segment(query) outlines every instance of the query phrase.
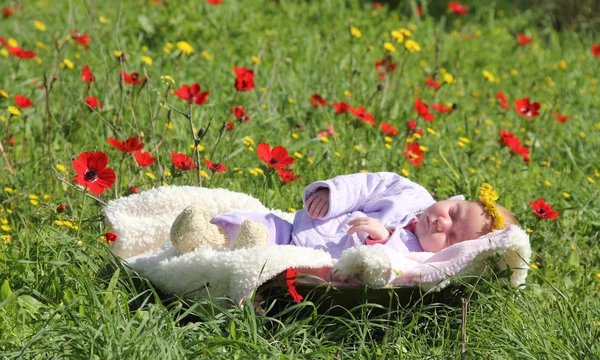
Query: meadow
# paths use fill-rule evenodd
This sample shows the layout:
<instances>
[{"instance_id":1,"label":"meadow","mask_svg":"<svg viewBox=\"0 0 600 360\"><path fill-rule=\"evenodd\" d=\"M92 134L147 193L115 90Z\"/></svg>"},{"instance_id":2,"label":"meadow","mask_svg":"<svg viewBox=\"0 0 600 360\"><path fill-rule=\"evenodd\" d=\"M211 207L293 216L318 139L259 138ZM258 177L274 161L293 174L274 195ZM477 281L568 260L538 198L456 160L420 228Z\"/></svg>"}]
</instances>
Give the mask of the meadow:
<instances>
[{"instance_id":1,"label":"meadow","mask_svg":"<svg viewBox=\"0 0 600 360\"><path fill-rule=\"evenodd\" d=\"M169 0L97 1L6 1L0 24L0 358L178 359L183 358L395 358L600 359L600 211L600 110L598 99L600 64L600 34L591 26L558 31L543 10L516 8L510 3L477 1L461 4L406 2L400 6L349 0L297 1L173 1ZM447 301L427 297L391 308L372 303L331 310L316 298L294 303L285 295L269 313L261 314L251 306L222 308L213 303L161 296L149 282L127 273L123 263L110 271L110 242L119 240L104 223L103 208L108 201L159 186L190 185L225 188L251 194L270 207L292 212L302 208L301 189L315 180L362 171L394 171L428 188L437 200L460 194L475 200L478 187L486 181L498 189L500 203L509 208L529 234L534 252L526 287L502 287L492 269L442 292ZM295 162L275 172L257 153L258 146L283 146Z\"/></svg>"}]
</instances>

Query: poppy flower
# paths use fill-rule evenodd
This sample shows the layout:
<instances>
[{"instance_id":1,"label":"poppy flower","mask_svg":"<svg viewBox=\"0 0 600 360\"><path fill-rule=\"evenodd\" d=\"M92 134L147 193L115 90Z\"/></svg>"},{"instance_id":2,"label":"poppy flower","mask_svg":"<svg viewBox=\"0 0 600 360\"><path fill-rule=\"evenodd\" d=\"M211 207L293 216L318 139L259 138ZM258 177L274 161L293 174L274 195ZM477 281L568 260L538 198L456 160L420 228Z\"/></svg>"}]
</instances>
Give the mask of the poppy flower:
<instances>
[{"instance_id":1,"label":"poppy flower","mask_svg":"<svg viewBox=\"0 0 600 360\"><path fill-rule=\"evenodd\" d=\"M373 2L373 8L375 9L382 8L384 7L383 3L379 2Z\"/></svg>"},{"instance_id":2,"label":"poppy flower","mask_svg":"<svg viewBox=\"0 0 600 360\"><path fill-rule=\"evenodd\" d=\"M425 78L427 86L436 91L440 88L441 84L441 83L436 81L432 78L430 77Z\"/></svg>"},{"instance_id":3,"label":"poppy flower","mask_svg":"<svg viewBox=\"0 0 600 360\"><path fill-rule=\"evenodd\" d=\"M461 17L465 15L470 7L461 4L457 2L452 2L448 3L447 8L453 13Z\"/></svg>"},{"instance_id":4,"label":"poppy flower","mask_svg":"<svg viewBox=\"0 0 600 360\"><path fill-rule=\"evenodd\" d=\"M343 102L333 102L333 105L336 113L338 114L342 114L348 111L349 107L349 106L347 103Z\"/></svg>"},{"instance_id":5,"label":"poppy flower","mask_svg":"<svg viewBox=\"0 0 600 360\"><path fill-rule=\"evenodd\" d=\"M247 115L244 109L241 105L236 107L237 106L232 105L232 112L235 117L239 120L245 122L251 121L250 116Z\"/></svg>"},{"instance_id":6,"label":"poppy flower","mask_svg":"<svg viewBox=\"0 0 600 360\"><path fill-rule=\"evenodd\" d=\"M524 117L531 118L535 117L539 115L540 104L537 102L530 102L530 98L522 98L514 101L515 108L518 113Z\"/></svg>"},{"instance_id":7,"label":"poppy flower","mask_svg":"<svg viewBox=\"0 0 600 360\"><path fill-rule=\"evenodd\" d=\"M36 57L37 55L36 53L30 50L26 51L24 50L20 47L14 47L8 46L8 51L14 56L20 59L31 59Z\"/></svg>"},{"instance_id":8,"label":"poppy flower","mask_svg":"<svg viewBox=\"0 0 600 360\"><path fill-rule=\"evenodd\" d=\"M199 83L195 83L190 86L182 84L180 89L174 91L174 94L184 100L190 103L194 103L200 105L206 104L207 98L210 93L209 91L201 92L201 87Z\"/></svg>"},{"instance_id":9,"label":"poppy flower","mask_svg":"<svg viewBox=\"0 0 600 360\"><path fill-rule=\"evenodd\" d=\"M503 130L500 131L501 140L504 144L512 149L512 151L522 156L525 162L530 162L529 154L530 150L522 145L520 139L510 132Z\"/></svg>"},{"instance_id":10,"label":"poppy flower","mask_svg":"<svg viewBox=\"0 0 600 360\"><path fill-rule=\"evenodd\" d=\"M85 34L80 34L78 30L72 30L71 35L71 36L76 43L84 46L85 51L89 50L90 39L89 35Z\"/></svg>"},{"instance_id":11,"label":"poppy flower","mask_svg":"<svg viewBox=\"0 0 600 360\"><path fill-rule=\"evenodd\" d=\"M7 46L8 42L8 40L6 38L0 37L0 45L3 46Z\"/></svg>"},{"instance_id":12,"label":"poppy flower","mask_svg":"<svg viewBox=\"0 0 600 360\"><path fill-rule=\"evenodd\" d=\"M437 111L443 113L450 113L455 108L451 107L447 107L442 104L431 104L432 108Z\"/></svg>"},{"instance_id":13,"label":"poppy flower","mask_svg":"<svg viewBox=\"0 0 600 360\"><path fill-rule=\"evenodd\" d=\"M375 64L375 67L379 77L382 81L385 78L386 74L395 71L396 67L396 64L391 62L387 57L379 61L378 59Z\"/></svg>"},{"instance_id":14,"label":"poppy flower","mask_svg":"<svg viewBox=\"0 0 600 360\"><path fill-rule=\"evenodd\" d=\"M352 114L362 121L369 124L374 125L376 124L374 120L373 121L374 117L373 114L371 114L367 113L364 107L362 106L357 109L355 109L349 106L348 109Z\"/></svg>"},{"instance_id":15,"label":"poppy flower","mask_svg":"<svg viewBox=\"0 0 600 360\"><path fill-rule=\"evenodd\" d=\"M276 168L284 168L291 164L295 163L295 159L289 156L288 152L286 148L282 146L275 146L272 150L268 144L264 143L259 143L257 147L257 154L269 167Z\"/></svg>"},{"instance_id":16,"label":"poppy flower","mask_svg":"<svg viewBox=\"0 0 600 360\"><path fill-rule=\"evenodd\" d=\"M104 240L106 243L110 243L114 242L118 240L118 235L110 230L103 235Z\"/></svg>"},{"instance_id":17,"label":"poppy flower","mask_svg":"<svg viewBox=\"0 0 600 360\"><path fill-rule=\"evenodd\" d=\"M146 167L152 165L156 160L156 158L152 157L151 153L149 152L144 152L140 149L141 150L136 150L134 153L134 157L137 164L142 167Z\"/></svg>"},{"instance_id":18,"label":"poppy flower","mask_svg":"<svg viewBox=\"0 0 600 360\"><path fill-rule=\"evenodd\" d=\"M393 126L392 125L382 121L381 124L381 130L383 134L389 136L393 136L399 134L399 130L397 129Z\"/></svg>"},{"instance_id":19,"label":"poppy flower","mask_svg":"<svg viewBox=\"0 0 600 360\"><path fill-rule=\"evenodd\" d=\"M232 131L234 128L234 123L231 121L227 121L229 122L224 123L224 126L227 131Z\"/></svg>"},{"instance_id":20,"label":"poppy flower","mask_svg":"<svg viewBox=\"0 0 600 360\"><path fill-rule=\"evenodd\" d=\"M411 119L408 123L409 130L411 133L415 133L421 135L422 135L423 131L424 130L420 127L417 127L417 125L416 121Z\"/></svg>"},{"instance_id":21,"label":"poppy flower","mask_svg":"<svg viewBox=\"0 0 600 360\"><path fill-rule=\"evenodd\" d=\"M537 198L536 202L530 201L530 205L532 208L535 215L542 218L548 218L554 220L556 219L559 213L553 210L551 206L545 202L542 198Z\"/></svg>"},{"instance_id":22,"label":"poppy flower","mask_svg":"<svg viewBox=\"0 0 600 360\"><path fill-rule=\"evenodd\" d=\"M508 100L504 94L505 93L499 92L498 91L496 95L498 102L499 106L503 109L506 110L510 107L509 106Z\"/></svg>"},{"instance_id":23,"label":"poppy flower","mask_svg":"<svg viewBox=\"0 0 600 360\"><path fill-rule=\"evenodd\" d=\"M558 113L552 113L553 118L560 122L561 123L565 123L568 119L569 118L565 115Z\"/></svg>"},{"instance_id":24,"label":"poppy flower","mask_svg":"<svg viewBox=\"0 0 600 360\"><path fill-rule=\"evenodd\" d=\"M206 163L207 167L214 171L219 173L228 172L228 170L224 164L218 163L213 162L205 158L203 158L203 161Z\"/></svg>"},{"instance_id":25,"label":"poppy flower","mask_svg":"<svg viewBox=\"0 0 600 360\"><path fill-rule=\"evenodd\" d=\"M97 80L91 71L88 65L84 65L83 69L82 70L81 77L84 82L90 84L88 83L94 82Z\"/></svg>"},{"instance_id":26,"label":"poppy flower","mask_svg":"<svg viewBox=\"0 0 600 360\"><path fill-rule=\"evenodd\" d=\"M136 72L132 72L131 74L127 74L124 70L122 73L121 71L121 79L127 83L129 84L136 85L140 85L145 83L146 81L146 77L140 78L140 75Z\"/></svg>"},{"instance_id":27,"label":"poppy flower","mask_svg":"<svg viewBox=\"0 0 600 360\"><path fill-rule=\"evenodd\" d=\"M98 195L103 193L104 189L111 188L115 181L116 177L114 170L110 168L107 168L108 158L104 152L99 151L97 152L82 152L72 163L76 173L74 179L77 183L90 189L91 193Z\"/></svg>"},{"instance_id":28,"label":"poppy flower","mask_svg":"<svg viewBox=\"0 0 600 360\"><path fill-rule=\"evenodd\" d=\"M594 42L591 46L591 51L594 57L600 57L600 43L598 44L594 44Z\"/></svg>"},{"instance_id":29,"label":"poppy flower","mask_svg":"<svg viewBox=\"0 0 600 360\"><path fill-rule=\"evenodd\" d=\"M435 119L434 115L429 112L429 108L427 104L423 103L422 102L420 98L417 98L415 102L414 108L415 110L422 119L426 121L431 122Z\"/></svg>"},{"instance_id":30,"label":"poppy flower","mask_svg":"<svg viewBox=\"0 0 600 360\"><path fill-rule=\"evenodd\" d=\"M103 104L96 98L92 96L87 96L86 100L85 101L88 106L93 109L97 109L97 108L101 109L103 108Z\"/></svg>"},{"instance_id":31,"label":"poppy flower","mask_svg":"<svg viewBox=\"0 0 600 360\"><path fill-rule=\"evenodd\" d=\"M207 0L207 3L217 6L221 5L222 4L222 0Z\"/></svg>"},{"instance_id":32,"label":"poppy flower","mask_svg":"<svg viewBox=\"0 0 600 360\"><path fill-rule=\"evenodd\" d=\"M296 282L297 272L292 269L294 268L290 267L286 270L285 276L286 284L288 291L292 298L296 303L300 303L302 301L303 297L297 292L296 287Z\"/></svg>"},{"instance_id":33,"label":"poppy flower","mask_svg":"<svg viewBox=\"0 0 600 360\"><path fill-rule=\"evenodd\" d=\"M333 136L334 134L334 129L333 125L329 124L328 124L326 129L320 132L315 136L318 138L320 138L324 136Z\"/></svg>"},{"instance_id":34,"label":"poppy flower","mask_svg":"<svg viewBox=\"0 0 600 360\"><path fill-rule=\"evenodd\" d=\"M233 69L236 76L235 83L234 82L235 88L239 91L249 91L253 90L254 86L254 74L253 70L244 68L245 67L239 67L233 66Z\"/></svg>"},{"instance_id":35,"label":"poppy flower","mask_svg":"<svg viewBox=\"0 0 600 360\"><path fill-rule=\"evenodd\" d=\"M130 194L138 194L139 192L139 188L136 186L132 186L128 189Z\"/></svg>"},{"instance_id":36,"label":"poppy flower","mask_svg":"<svg viewBox=\"0 0 600 360\"><path fill-rule=\"evenodd\" d=\"M133 136L122 142L116 139L110 137L105 139L110 145L124 153L134 153L139 150L143 149L145 144L140 142L140 138Z\"/></svg>"},{"instance_id":37,"label":"poppy flower","mask_svg":"<svg viewBox=\"0 0 600 360\"><path fill-rule=\"evenodd\" d=\"M295 175L294 171L295 170L291 169L278 168L277 171L282 181L286 182L284 183L289 183L297 179L301 178L301 176Z\"/></svg>"},{"instance_id":38,"label":"poppy flower","mask_svg":"<svg viewBox=\"0 0 600 360\"><path fill-rule=\"evenodd\" d=\"M2 10L3 14L4 17L6 18L10 17L14 15L14 13L13 9L9 8L8 6L4 6Z\"/></svg>"},{"instance_id":39,"label":"poppy flower","mask_svg":"<svg viewBox=\"0 0 600 360\"><path fill-rule=\"evenodd\" d=\"M313 106L316 107L320 106L322 107L326 106L326 100L323 98L318 94L313 94L310 99Z\"/></svg>"},{"instance_id":40,"label":"poppy flower","mask_svg":"<svg viewBox=\"0 0 600 360\"><path fill-rule=\"evenodd\" d=\"M418 16L420 17L424 17L422 16L424 15L422 6L417 6L416 8Z\"/></svg>"},{"instance_id":41,"label":"poppy flower","mask_svg":"<svg viewBox=\"0 0 600 360\"><path fill-rule=\"evenodd\" d=\"M34 105L33 104L27 97L26 97L22 95L16 95L14 98L14 100L17 106L22 109L28 108Z\"/></svg>"},{"instance_id":42,"label":"poppy flower","mask_svg":"<svg viewBox=\"0 0 600 360\"><path fill-rule=\"evenodd\" d=\"M172 163L178 168L184 171L191 170L189 169L197 168L197 165L193 162L191 158L186 155L182 153L176 153L172 151L171 150Z\"/></svg>"},{"instance_id":43,"label":"poppy flower","mask_svg":"<svg viewBox=\"0 0 600 360\"><path fill-rule=\"evenodd\" d=\"M528 38L524 33L519 33L517 37L517 46L525 46L531 43L533 40L532 38Z\"/></svg>"},{"instance_id":44,"label":"poppy flower","mask_svg":"<svg viewBox=\"0 0 600 360\"><path fill-rule=\"evenodd\" d=\"M422 163L424 159L424 153L420 148L418 143L414 142L412 143L407 143L406 146L406 150L404 154L410 163L416 166L421 166Z\"/></svg>"}]
</instances>

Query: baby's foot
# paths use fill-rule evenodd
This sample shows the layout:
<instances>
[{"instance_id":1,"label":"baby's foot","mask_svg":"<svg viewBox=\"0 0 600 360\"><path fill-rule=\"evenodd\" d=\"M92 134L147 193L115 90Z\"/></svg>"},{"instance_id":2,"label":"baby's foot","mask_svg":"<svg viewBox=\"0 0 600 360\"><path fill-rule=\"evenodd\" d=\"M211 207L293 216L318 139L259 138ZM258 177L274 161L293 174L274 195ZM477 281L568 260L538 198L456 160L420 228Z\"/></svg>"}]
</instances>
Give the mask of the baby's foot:
<instances>
[{"instance_id":1,"label":"baby's foot","mask_svg":"<svg viewBox=\"0 0 600 360\"><path fill-rule=\"evenodd\" d=\"M234 249L238 249L249 248L259 246L267 245L269 237L269 231L267 227L262 223L254 221L248 220L244 220L240 226L240 229L234 243Z\"/></svg>"},{"instance_id":2,"label":"baby's foot","mask_svg":"<svg viewBox=\"0 0 600 360\"><path fill-rule=\"evenodd\" d=\"M229 248L229 239L225 230L221 227L210 223L210 217L206 208L199 205L190 205L183 210L176 218L170 230L170 238L173 245L181 254L193 251L198 248L209 246L219 248Z\"/></svg>"}]
</instances>

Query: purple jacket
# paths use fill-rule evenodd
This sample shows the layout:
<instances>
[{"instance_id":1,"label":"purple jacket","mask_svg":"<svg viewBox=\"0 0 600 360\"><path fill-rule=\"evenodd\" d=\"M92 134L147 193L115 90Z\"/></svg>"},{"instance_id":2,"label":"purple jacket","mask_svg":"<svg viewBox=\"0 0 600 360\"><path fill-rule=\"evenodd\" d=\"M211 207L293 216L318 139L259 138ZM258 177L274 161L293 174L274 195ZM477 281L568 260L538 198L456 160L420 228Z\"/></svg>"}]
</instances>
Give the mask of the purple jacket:
<instances>
[{"instance_id":1,"label":"purple jacket","mask_svg":"<svg viewBox=\"0 0 600 360\"><path fill-rule=\"evenodd\" d=\"M386 245L401 253L423 251L415 235L404 229L421 212L435 202L427 190L421 186L392 172L380 172L378 173L363 173L339 176L329 180L315 182L306 187L303 192L303 202L305 203L311 194L322 188L328 188L330 193L330 200L328 213L322 219L312 219L305 210L298 211L295 215L292 232L292 244L299 246L311 247L327 251L334 258L339 258L345 249L363 244L368 235L362 232L349 235L345 233L349 228L347 223L357 217L371 217L377 219L387 228L393 231Z\"/></svg>"}]
</instances>

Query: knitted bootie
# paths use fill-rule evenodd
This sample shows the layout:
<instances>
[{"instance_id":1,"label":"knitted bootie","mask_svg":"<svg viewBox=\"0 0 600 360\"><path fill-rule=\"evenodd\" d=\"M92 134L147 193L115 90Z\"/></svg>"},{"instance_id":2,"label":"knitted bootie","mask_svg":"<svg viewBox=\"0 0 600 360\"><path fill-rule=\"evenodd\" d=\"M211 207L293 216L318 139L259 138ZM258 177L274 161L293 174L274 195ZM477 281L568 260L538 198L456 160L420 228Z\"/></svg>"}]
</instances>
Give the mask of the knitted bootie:
<instances>
[{"instance_id":1,"label":"knitted bootie","mask_svg":"<svg viewBox=\"0 0 600 360\"><path fill-rule=\"evenodd\" d=\"M199 205L190 205L183 210L176 218L170 230L170 238L173 245L181 254L193 251L198 248L208 246L216 248L221 248L228 249L230 245L229 238L225 230L221 227L210 223L210 217L206 208Z\"/></svg>"},{"instance_id":2,"label":"knitted bootie","mask_svg":"<svg viewBox=\"0 0 600 360\"><path fill-rule=\"evenodd\" d=\"M259 246L267 245L269 237L269 231L267 227L263 224L259 222L248 220L244 220L240 226L240 229L234 243L234 249L238 249L249 248Z\"/></svg>"}]
</instances>

